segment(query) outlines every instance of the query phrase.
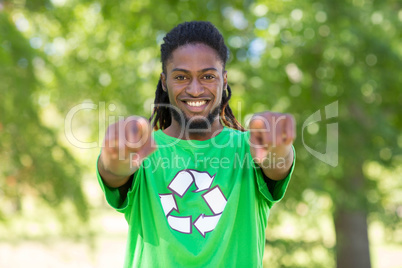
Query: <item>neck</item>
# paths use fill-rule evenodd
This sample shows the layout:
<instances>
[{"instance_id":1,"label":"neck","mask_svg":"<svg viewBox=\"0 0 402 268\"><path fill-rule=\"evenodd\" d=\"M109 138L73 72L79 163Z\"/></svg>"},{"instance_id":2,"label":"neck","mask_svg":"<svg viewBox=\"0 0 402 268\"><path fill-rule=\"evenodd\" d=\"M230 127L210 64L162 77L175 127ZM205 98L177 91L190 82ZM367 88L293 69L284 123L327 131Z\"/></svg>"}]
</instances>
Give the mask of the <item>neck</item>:
<instances>
[{"instance_id":1,"label":"neck","mask_svg":"<svg viewBox=\"0 0 402 268\"><path fill-rule=\"evenodd\" d=\"M207 129L191 129L189 125L187 124L183 126L176 121L172 117L171 125L162 132L172 137L184 140L197 140L202 141L210 139L216 136L222 131L223 127L218 116Z\"/></svg>"}]
</instances>

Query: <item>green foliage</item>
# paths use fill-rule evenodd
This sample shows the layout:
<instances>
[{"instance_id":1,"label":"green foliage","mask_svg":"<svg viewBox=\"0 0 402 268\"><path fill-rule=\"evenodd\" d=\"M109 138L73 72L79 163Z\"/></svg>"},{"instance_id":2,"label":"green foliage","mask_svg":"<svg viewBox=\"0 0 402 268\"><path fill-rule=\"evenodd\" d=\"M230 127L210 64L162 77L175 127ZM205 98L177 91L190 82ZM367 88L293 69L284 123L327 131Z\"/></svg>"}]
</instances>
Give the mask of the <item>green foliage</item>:
<instances>
[{"instance_id":1,"label":"green foliage","mask_svg":"<svg viewBox=\"0 0 402 268\"><path fill-rule=\"evenodd\" d=\"M5 221L10 217L19 213L24 209L21 201L27 194L44 199L48 204L56 209L66 200L73 202L76 208L76 213L83 222L87 219L87 203L81 188L80 178L81 168L74 158L57 138L58 132L49 128L42 123L40 117L40 108L35 97L42 85L35 75L34 64L41 53L33 50L28 40L16 28L7 13L0 12L1 34L0 45L0 75L1 79L0 90L0 98L2 102L0 109L0 132L1 136L0 145L0 196L3 205L0 209L1 220ZM67 218L63 211L58 211L60 217Z\"/></svg>"},{"instance_id":2,"label":"green foliage","mask_svg":"<svg viewBox=\"0 0 402 268\"><path fill-rule=\"evenodd\" d=\"M62 120L73 106L85 102L115 104L118 109L107 109L106 114L115 116L133 114L149 116L157 82L161 69L159 61L159 45L164 34L178 23L188 20L209 20L221 30L230 48L231 57L228 66L228 78L234 93L231 106L236 116L244 123L250 114L264 110L294 113L298 124L298 138L295 145L298 156L293 181L285 198L270 218L267 236L270 251L277 252L269 256L272 267L302 267L306 261L299 251L308 252L307 257L316 254L324 258L307 258L308 267L334 266L334 228L330 221L339 209L366 211L371 222L381 221L391 234L401 225L400 173L402 140L400 108L402 104L401 80L402 58L401 34L402 10L399 1L346 0L342 1L212 1L172 0L163 2L151 0L143 1L92 1L53 1L7 1L0 5L0 98L2 102L0 109L1 182L0 197L18 208L18 202L27 192L42 197L52 205L69 200L73 201L81 218L87 216L87 208L80 181L83 163L75 160L70 145L61 139L63 124L52 122L51 114ZM332 167L318 160L308 153L302 141L321 153L325 153L326 129L328 123L339 123L339 166ZM316 123L302 130L303 122L319 109L325 120L324 107L335 101L339 103L338 117ZM295 239L272 235L285 223L280 215L288 215L303 234ZM80 120L92 129L92 138L98 138L101 125L97 116L85 117ZM319 228L317 218L323 217L329 222L324 230ZM0 217L10 217L14 210L0 208ZM325 236L330 229L332 240Z\"/></svg>"}]
</instances>

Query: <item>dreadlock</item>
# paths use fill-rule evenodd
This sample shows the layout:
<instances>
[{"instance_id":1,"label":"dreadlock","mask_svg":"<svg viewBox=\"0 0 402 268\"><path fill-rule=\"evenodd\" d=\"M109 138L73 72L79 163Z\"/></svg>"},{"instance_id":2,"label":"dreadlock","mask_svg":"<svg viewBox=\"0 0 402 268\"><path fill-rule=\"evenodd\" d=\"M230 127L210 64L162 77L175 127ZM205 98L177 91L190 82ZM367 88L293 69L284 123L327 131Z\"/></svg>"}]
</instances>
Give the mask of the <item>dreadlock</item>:
<instances>
[{"instance_id":1,"label":"dreadlock","mask_svg":"<svg viewBox=\"0 0 402 268\"><path fill-rule=\"evenodd\" d=\"M228 58L228 49L225 44L223 36L212 23L201 21L193 21L191 22L185 22L176 26L163 38L164 42L161 46L161 55L162 69L166 74L166 66L167 62L172 56L173 51L179 47L189 44L200 43L207 45L215 50L223 64L224 69ZM155 94L155 98L154 102L155 106L152 114L149 120L152 122L152 125L155 130L161 129L165 129L171 125L171 114L169 108L170 101L169 103L168 93L163 90L161 78L159 80ZM238 130L245 131L245 130L237 120L234 115L229 105L229 101L232 94L230 86L227 84L227 92L223 89L222 99L220 109L220 117L224 125Z\"/></svg>"}]
</instances>

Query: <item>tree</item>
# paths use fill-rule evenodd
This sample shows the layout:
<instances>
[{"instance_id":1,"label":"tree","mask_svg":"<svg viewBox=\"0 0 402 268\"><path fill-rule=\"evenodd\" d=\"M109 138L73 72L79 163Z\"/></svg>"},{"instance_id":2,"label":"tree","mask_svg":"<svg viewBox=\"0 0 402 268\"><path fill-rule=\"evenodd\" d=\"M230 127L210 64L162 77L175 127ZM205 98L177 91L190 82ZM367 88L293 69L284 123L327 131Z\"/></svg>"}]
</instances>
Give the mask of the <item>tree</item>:
<instances>
[{"instance_id":1,"label":"tree","mask_svg":"<svg viewBox=\"0 0 402 268\"><path fill-rule=\"evenodd\" d=\"M45 63L43 56L32 48L29 41L16 29L26 27L27 20L16 15L11 21L11 16L6 12L0 11L0 62L1 66L0 73L1 80L0 87L0 97L2 101L0 108L0 131L1 135L0 146L0 160L1 164L0 171L0 197L4 200L3 205L0 209L0 221L6 224L11 216L19 214L24 209L22 201L25 195L40 199L56 209L58 216L62 222L75 215L68 215L66 211L59 209L62 205L71 202L76 209L74 213L82 222L86 221L88 212L86 199L81 188L80 178L81 174L81 167L59 140L57 131L49 128L43 124L40 106L50 100L38 97L43 85L37 78L37 70L34 65L41 65Z\"/></svg>"}]
</instances>

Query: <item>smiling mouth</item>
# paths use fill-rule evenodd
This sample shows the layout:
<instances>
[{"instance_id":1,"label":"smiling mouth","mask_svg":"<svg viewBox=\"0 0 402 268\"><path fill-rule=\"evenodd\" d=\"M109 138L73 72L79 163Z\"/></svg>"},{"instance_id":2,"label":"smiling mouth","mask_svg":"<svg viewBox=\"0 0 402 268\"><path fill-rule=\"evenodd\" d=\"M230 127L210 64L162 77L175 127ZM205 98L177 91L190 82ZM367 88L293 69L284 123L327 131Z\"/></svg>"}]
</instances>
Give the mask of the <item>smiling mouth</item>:
<instances>
[{"instance_id":1,"label":"smiling mouth","mask_svg":"<svg viewBox=\"0 0 402 268\"><path fill-rule=\"evenodd\" d=\"M192 107L199 107L204 105L208 102L205 100L201 101L185 101L186 104Z\"/></svg>"}]
</instances>

